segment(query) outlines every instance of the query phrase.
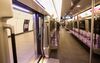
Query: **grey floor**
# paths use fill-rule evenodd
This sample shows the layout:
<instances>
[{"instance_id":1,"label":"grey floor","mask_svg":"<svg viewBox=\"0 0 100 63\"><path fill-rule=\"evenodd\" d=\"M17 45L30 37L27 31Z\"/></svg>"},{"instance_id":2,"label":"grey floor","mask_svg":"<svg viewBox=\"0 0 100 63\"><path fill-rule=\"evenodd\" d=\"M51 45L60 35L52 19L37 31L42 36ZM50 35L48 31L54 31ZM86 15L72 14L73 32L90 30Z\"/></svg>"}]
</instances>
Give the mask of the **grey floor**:
<instances>
[{"instance_id":1,"label":"grey floor","mask_svg":"<svg viewBox=\"0 0 100 63\"><path fill-rule=\"evenodd\" d=\"M81 45L80 44L78 40L77 41L75 37L72 37L74 36L69 33L71 32L64 30L66 29L61 28L60 32L58 33L60 33L60 37L59 46L58 50L53 50L50 55L51 58L59 58L60 62L61 63L89 63L89 52L87 52L85 48ZM100 58L96 57L93 57L92 63L100 63Z\"/></svg>"},{"instance_id":2,"label":"grey floor","mask_svg":"<svg viewBox=\"0 0 100 63\"><path fill-rule=\"evenodd\" d=\"M40 63L59 63L59 59L51 58L47 58L43 59L43 61L38 62Z\"/></svg>"}]
</instances>

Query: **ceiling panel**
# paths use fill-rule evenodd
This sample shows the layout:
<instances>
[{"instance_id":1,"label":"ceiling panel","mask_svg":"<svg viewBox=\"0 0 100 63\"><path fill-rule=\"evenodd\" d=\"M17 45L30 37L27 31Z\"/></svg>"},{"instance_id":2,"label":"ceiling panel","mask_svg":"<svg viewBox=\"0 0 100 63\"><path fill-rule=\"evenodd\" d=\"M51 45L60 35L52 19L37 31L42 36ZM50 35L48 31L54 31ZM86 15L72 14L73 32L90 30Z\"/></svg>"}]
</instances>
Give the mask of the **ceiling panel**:
<instances>
[{"instance_id":1,"label":"ceiling panel","mask_svg":"<svg viewBox=\"0 0 100 63\"><path fill-rule=\"evenodd\" d=\"M89 0L82 0L77 4L82 6L80 8L74 7L73 11L72 9L73 13L73 14L77 14L89 9L90 7L91 9L91 2L93 1ZM95 0L95 4L98 5L96 4L100 4L100 0Z\"/></svg>"},{"instance_id":2,"label":"ceiling panel","mask_svg":"<svg viewBox=\"0 0 100 63\"><path fill-rule=\"evenodd\" d=\"M91 0L79 0L81 1L77 0L72 0L74 5L72 7L70 3L72 2L68 0L61 0L63 1L62 6L62 15L63 17L65 13L74 15L83 11L90 8L91 6ZM96 4L100 4L100 0L95 0ZM78 5L82 6L80 7L75 7ZM78 3L78 1L79 1L79 2Z\"/></svg>"},{"instance_id":3,"label":"ceiling panel","mask_svg":"<svg viewBox=\"0 0 100 63\"><path fill-rule=\"evenodd\" d=\"M76 7L76 6L69 12L72 12L72 14L75 14L83 10L91 5L91 0L82 0L76 5L80 5L80 7ZM83 2L84 2L84 3L83 4Z\"/></svg>"},{"instance_id":4,"label":"ceiling panel","mask_svg":"<svg viewBox=\"0 0 100 63\"><path fill-rule=\"evenodd\" d=\"M62 7L61 12L61 16L64 16L66 12L68 12L71 6L71 0L62 0Z\"/></svg>"}]
</instances>

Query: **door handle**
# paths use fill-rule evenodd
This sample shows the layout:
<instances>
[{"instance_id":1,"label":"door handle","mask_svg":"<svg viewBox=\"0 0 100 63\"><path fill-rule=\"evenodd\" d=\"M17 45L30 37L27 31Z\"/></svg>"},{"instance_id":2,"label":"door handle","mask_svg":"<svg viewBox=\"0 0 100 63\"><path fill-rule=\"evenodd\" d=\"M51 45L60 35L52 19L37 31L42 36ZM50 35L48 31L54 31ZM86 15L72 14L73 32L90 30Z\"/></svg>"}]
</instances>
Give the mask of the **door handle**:
<instances>
[{"instance_id":1,"label":"door handle","mask_svg":"<svg viewBox=\"0 0 100 63\"><path fill-rule=\"evenodd\" d=\"M13 62L16 63L17 63L17 57L16 44L15 38L14 27L13 26L6 24L5 26L4 24L4 29L9 29L11 33L11 38L12 46L13 58Z\"/></svg>"}]
</instances>

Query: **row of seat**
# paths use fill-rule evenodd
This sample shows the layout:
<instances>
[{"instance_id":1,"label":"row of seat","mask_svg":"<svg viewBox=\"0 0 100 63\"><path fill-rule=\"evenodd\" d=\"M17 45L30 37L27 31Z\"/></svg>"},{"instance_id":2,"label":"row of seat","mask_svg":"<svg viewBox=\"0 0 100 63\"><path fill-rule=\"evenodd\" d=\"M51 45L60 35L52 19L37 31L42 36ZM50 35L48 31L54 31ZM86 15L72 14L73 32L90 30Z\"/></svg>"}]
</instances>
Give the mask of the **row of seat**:
<instances>
[{"instance_id":1,"label":"row of seat","mask_svg":"<svg viewBox=\"0 0 100 63\"><path fill-rule=\"evenodd\" d=\"M86 45L89 47L91 47L91 33L86 31L75 28L74 28L71 30L69 31L80 40ZM93 34L93 38L94 44L93 46L95 49L100 48L100 38L99 40L100 36L97 34Z\"/></svg>"}]
</instances>

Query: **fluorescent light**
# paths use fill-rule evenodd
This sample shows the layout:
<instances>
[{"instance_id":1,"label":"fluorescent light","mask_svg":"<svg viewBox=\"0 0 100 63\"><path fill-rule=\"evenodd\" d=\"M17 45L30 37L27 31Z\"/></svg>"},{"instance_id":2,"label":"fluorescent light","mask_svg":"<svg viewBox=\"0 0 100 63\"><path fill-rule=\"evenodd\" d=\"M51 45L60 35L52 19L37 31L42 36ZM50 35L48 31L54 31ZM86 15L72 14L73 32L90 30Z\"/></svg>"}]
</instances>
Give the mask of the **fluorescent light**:
<instances>
[{"instance_id":1,"label":"fluorescent light","mask_svg":"<svg viewBox=\"0 0 100 63\"><path fill-rule=\"evenodd\" d=\"M73 2L71 0L71 6L73 6Z\"/></svg>"},{"instance_id":2,"label":"fluorescent light","mask_svg":"<svg viewBox=\"0 0 100 63\"><path fill-rule=\"evenodd\" d=\"M47 11L51 16L54 15L53 18L58 18L60 20L60 16L61 16L61 8L62 6L61 5L62 5L62 0L32 0L35 1L41 8L43 8L44 10ZM53 5L55 5L55 8L54 7ZM55 9L57 9L55 10ZM44 7L44 8L43 7ZM58 15L57 15L58 14Z\"/></svg>"},{"instance_id":3,"label":"fluorescent light","mask_svg":"<svg viewBox=\"0 0 100 63\"><path fill-rule=\"evenodd\" d=\"M30 11L26 9L19 6L13 4L13 8L15 8L25 12L30 12Z\"/></svg>"}]
</instances>

